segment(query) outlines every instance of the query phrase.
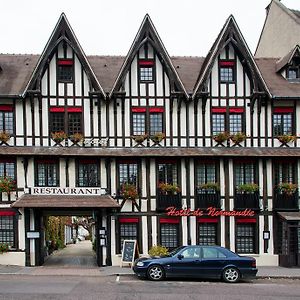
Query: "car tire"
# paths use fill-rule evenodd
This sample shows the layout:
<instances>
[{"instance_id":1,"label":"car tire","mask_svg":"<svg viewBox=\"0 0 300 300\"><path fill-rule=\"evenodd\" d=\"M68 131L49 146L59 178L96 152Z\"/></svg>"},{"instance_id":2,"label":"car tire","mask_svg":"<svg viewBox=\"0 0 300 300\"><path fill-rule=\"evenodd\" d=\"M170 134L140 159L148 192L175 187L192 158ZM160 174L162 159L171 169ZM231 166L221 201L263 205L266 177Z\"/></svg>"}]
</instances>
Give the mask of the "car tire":
<instances>
[{"instance_id":1,"label":"car tire","mask_svg":"<svg viewBox=\"0 0 300 300\"><path fill-rule=\"evenodd\" d=\"M223 271L222 276L223 280L228 283L235 283L239 281L240 279L240 273L238 269L234 267L228 267Z\"/></svg>"},{"instance_id":2,"label":"car tire","mask_svg":"<svg viewBox=\"0 0 300 300\"><path fill-rule=\"evenodd\" d=\"M159 281L165 278L165 273L163 267L159 265L153 265L148 268L147 275L148 279L152 280L153 281Z\"/></svg>"}]
</instances>

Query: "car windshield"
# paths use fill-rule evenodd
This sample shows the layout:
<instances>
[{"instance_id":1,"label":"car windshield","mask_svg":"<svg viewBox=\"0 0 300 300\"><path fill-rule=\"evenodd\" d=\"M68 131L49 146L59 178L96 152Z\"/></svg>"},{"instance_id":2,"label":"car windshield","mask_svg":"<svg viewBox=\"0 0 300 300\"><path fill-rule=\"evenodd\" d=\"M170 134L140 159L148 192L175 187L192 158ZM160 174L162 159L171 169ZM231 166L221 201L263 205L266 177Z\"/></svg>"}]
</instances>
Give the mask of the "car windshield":
<instances>
[{"instance_id":1,"label":"car windshield","mask_svg":"<svg viewBox=\"0 0 300 300\"><path fill-rule=\"evenodd\" d=\"M170 257L175 255L181 250L186 247L184 246L180 246L182 247L179 247L175 249L168 254L169 257L170 255Z\"/></svg>"}]
</instances>

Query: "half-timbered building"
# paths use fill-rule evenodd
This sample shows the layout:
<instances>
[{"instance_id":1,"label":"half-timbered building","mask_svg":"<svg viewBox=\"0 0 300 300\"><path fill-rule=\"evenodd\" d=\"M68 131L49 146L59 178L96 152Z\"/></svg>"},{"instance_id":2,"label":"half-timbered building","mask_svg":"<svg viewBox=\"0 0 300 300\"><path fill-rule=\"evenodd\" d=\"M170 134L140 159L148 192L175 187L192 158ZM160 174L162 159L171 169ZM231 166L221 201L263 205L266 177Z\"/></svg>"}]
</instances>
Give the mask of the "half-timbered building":
<instances>
[{"instance_id":1,"label":"half-timbered building","mask_svg":"<svg viewBox=\"0 0 300 300\"><path fill-rule=\"evenodd\" d=\"M125 239L136 240L141 254L147 255L150 246L160 244L171 249L184 244L219 244L239 253L255 256L259 265L299 265L300 238L298 189L300 164L299 141L296 136L300 131L298 122L300 86L297 79L300 50L297 44L288 55L278 59L265 57L254 59L233 16L229 17L206 57L170 57L150 18L146 15L126 57L100 56L86 56L64 14L62 14L42 54L38 55L0 55L0 192L0 243L9 243L10 251L0 258L0 263L35 266L43 264L45 247L44 218L49 215L92 215L96 222L96 249L98 266L120 264L122 244Z\"/></svg>"}]
</instances>

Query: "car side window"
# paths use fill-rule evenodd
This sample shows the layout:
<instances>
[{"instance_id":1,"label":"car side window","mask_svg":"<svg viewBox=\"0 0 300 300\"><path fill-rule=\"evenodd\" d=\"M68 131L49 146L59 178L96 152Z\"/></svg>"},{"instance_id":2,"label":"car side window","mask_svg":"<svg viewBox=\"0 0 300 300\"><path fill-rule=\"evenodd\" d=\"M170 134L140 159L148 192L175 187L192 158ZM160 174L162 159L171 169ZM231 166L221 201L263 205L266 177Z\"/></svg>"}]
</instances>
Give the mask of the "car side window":
<instances>
[{"instance_id":1,"label":"car side window","mask_svg":"<svg viewBox=\"0 0 300 300\"><path fill-rule=\"evenodd\" d=\"M222 258L226 258L226 255L219 250L220 249L215 248L203 247L202 250L203 251L202 254L203 259L213 259Z\"/></svg>"},{"instance_id":2,"label":"car side window","mask_svg":"<svg viewBox=\"0 0 300 300\"><path fill-rule=\"evenodd\" d=\"M189 258L196 259L194 258L199 259L200 257L200 248L198 247L190 247L186 249L181 253L183 257L183 258L187 258L191 259Z\"/></svg>"}]
</instances>

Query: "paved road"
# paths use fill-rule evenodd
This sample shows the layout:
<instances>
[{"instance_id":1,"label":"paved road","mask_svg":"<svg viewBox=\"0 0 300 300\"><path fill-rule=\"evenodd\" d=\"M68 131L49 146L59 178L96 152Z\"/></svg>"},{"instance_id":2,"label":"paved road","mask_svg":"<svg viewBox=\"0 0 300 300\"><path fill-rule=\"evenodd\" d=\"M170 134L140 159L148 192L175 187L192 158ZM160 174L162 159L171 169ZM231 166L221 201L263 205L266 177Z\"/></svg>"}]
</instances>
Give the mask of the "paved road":
<instances>
[{"instance_id":1,"label":"paved road","mask_svg":"<svg viewBox=\"0 0 300 300\"><path fill-rule=\"evenodd\" d=\"M66 245L68 246L60 251L56 251L51 255L47 258L44 264L45 267L85 267L83 268L97 267L95 255L92 249L92 245L91 241L82 241L75 244Z\"/></svg>"},{"instance_id":2,"label":"paved road","mask_svg":"<svg viewBox=\"0 0 300 300\"><path fill-rule=\"evenodd\" d=\"M212 299L249 300L270 299L274 300L281 299L299 299L300 295L300 280L256 280L244 282L236 284L226 284L222 282L212 281L183 281L177 280L158 282L143 281L131 276L86 277L58 276L40 276L0 275L0 300L4 299L25 300L41 299L45 300L50 299L70 299L74 300L81 299L94 299L109 300L113 299L128 300L141 299L145 300L150 299L176 300L195 299Z\"/></svg>"}]
</instances>

